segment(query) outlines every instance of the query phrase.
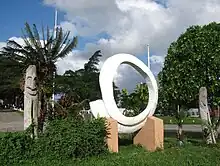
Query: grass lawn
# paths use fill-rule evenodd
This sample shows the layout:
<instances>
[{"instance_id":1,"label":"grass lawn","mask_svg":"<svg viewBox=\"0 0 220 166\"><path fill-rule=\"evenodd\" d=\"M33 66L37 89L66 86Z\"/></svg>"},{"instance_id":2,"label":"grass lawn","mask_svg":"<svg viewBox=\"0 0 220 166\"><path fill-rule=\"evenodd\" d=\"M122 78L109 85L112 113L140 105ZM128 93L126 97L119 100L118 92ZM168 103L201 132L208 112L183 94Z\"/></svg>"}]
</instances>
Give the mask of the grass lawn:
<instances>
[{"instance_id":1,"label":"grass lawn","mask_svg":"<svg viewBox=\"0 0 220 166\"><path fill-rule=\"evenodd\" d=\"M196 118L188 117L183 120L183 124L201 124L201 119L200 118ZM157 116L158 118L163 119L165 125L166 124L176 124L176 120L175 117L167 116Z\"/></svg>"},{"instance_id":2,"label":"grass lawn","mask_svg":"<svg viewBox=\"0 0 220 166\"><path fill-rule=\"evenodd\" d=\"M144 150L143 148L131 145L120 146L120 150L118 154L107 154L97 157L91 157L80 161L68 160L58 161L60 160L45 158L40 158L36 160L32 160L26 161L21 165L28 166L32 165L33 166L220 166L220 146L217 145L217 147L206 146L199 141L192 140L183 147L177 149L175 139L165 139L165 151L158 151L151 153ZM17 166L18 164L14 164Z\"/></svg>"}]
</instances>

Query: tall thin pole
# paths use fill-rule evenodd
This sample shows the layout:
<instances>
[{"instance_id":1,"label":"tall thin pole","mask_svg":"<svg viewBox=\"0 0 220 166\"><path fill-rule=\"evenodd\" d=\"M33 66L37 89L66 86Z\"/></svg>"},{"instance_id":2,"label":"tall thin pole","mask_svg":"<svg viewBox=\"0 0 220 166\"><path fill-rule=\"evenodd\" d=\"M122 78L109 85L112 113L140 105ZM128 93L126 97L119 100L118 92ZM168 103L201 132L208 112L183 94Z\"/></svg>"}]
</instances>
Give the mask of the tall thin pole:
<instances>
[{"instance_id":1,"label":"tall thin pole","mask_svg":"<svg viewBox=\"0 0 220 166\"><path fill-rule=\"evenodd\" d=\"M148 64L147 62L148 65L149 70L150 68L150 48L148 43L147 47L148 53Z\"/></svg>"},{"instance_id":2,"label":"tall thin pole","mask_svg":"<svg viewBox=\"0 0 220 166\"><path fill-rule=\"evenodd\" d=\"M52 102L52 108L54 109L55 94L55 74L56 74L54 71L53 76L53 87ZM55 18L54 23L54 38L56 38L56 31L57 25L58 13L56 8L55 12L55 16L54 20Z\"/></svg>"},{"instance_id":3,"label":"tall thin pole","mask_svg":"<svg viewBox=\"0 0 220 166\"><path fill-rule=\"evenodd\" d=\"M57 25L58 13L56 8L55 12L54 25L54 39L56 36L56 31Z\"/></svg>"}]
</instances>

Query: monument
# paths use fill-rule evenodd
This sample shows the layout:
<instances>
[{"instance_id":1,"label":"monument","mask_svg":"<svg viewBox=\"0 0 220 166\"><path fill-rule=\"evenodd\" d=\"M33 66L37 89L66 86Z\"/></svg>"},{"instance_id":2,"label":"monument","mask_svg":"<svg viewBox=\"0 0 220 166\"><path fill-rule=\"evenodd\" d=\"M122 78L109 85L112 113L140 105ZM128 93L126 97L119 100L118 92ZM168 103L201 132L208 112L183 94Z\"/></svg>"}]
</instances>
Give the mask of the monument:
<instances>
[{"instance_id":1,"label":"monument","mask_svg":"<svg viewBox=\"0 0 220 166\"><path fill-rule=\"evenodd\" d=\"M148 67L140 60L134 56L130 54L125 54L121 53L123 54L118 54L114 55L106 60L103 65L101 69L99 79L100 87L102 95L102 99L90 102L90 108L95 118L100 117L104 117L113 120L117 122L115 127L118 131L118 133L133 133L140 130L137 134L134 139L134 144L141 144L149 150L154 150L157 148L163 148L163 121L155 117L152 117L155 111L157 105L158 97L158 90L157 83L152 73ZM149 97L148 104L144 111L138 115L133 117L127 117L122 114L119 110L114 99L113 88L112 82L117 69L121 64L126 64L131 65L135 69L145 78L149 93ZM111 128L115 128L112 125ZM113 149L118 149L116 148L110 148ZM149 118L149 123L147 122Z\"/></svg>"},{"instance_id":2,"label":"monument","mask_svg":"<svg viewBox=\"0 0 220 166\"><path fill-rule=\"evenodd\" d=\"M24 91L24 130L25 130L32 124L34 124L34 135L37 136L38 112L39 105L38 98L38 92L36 84L37 79L36 70L36 66L34 65L30 65L26 70L25 82Z\"/></svg>"}]
</instances>

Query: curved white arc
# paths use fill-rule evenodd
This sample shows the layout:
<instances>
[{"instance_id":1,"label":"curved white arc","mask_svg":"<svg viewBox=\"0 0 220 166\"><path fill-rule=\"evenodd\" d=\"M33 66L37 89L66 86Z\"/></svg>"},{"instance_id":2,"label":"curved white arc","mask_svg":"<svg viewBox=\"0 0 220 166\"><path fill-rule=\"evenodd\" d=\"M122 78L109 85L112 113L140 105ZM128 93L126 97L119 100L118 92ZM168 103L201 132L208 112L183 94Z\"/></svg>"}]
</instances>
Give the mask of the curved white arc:
<instances>
[{"instance_id":1,"label":"curved white arc","mask_svg":"<svg viewBox=\"0 0 220 166\"><path fill-rule=\"evenodd\" d=\"M153 115L155 112L157 106L158 98L158 88L157 83L155 79L151 79L152 84L150 85L148 84L149 97L148 104L151 103L152 107L151 105L152 109L151 109L149 114L148 117ZM154 87L149 87L152 85ZM153 97L150 97L151 96Z\"/></svg>"},{"instance_id":2,"label":"curved white arc","mask_svg":"<svg viewBox=\"0 0 220 166\"><path fill-rule=\"evenodd\" d=\"M106 60L102 67L99 78L100 86L103 100L108 113L112 118L116 120L121 124L130 127L144 121L147 117L149 115L153 115L154 112L156 107L158 97L157 90L158 92L156 81L151 71L150 70L144 63L134 56L129 54L116 54ZM149 78L149 82L147 82L149 91L149 99L147 108L141 113L138 115L134 117L127 117L122 114L119 110L115 102L114 98L112 82L117 69L122 63L126 63L131 65L145 78Z\"/></svg>"},{"instance_id":3,"label":"curved white arc","mask_svg":"<svg viewBox=\"0 0 220 166\"><path fill-rule=\"evenodd\" d=\"M103 100L99 99L100 100L94 100L96 101L89 102L90 108L90 109L92 113L95 118L102 117L108 118L110 117L108 113L106 108L105 107Z\"/></svg>"},{"instance_id":4,"label":"curved white arc","mask_svg":"<svg viewBox=\"0 0 220 166\"><path fill-rule=\"evenodd\" d=\"M89 103L90 107L92 113L95 118L102 117L109 118L109 116L102 100L98 99L100 100L93 101ZM144 121L136 125L132 126L126 126L119 123L117 123L118 125L118 132L121 133L132 133L142 128L145 123L147 119L144 120Z\"/></svg>"},{"instance_id":5,"label":"curved white arc","mask_svg":"<svg viewBox=\"0 0 220 166\"><path fill-rule=\"evenodd\" d=\"M126 126L118 123L118 132L120 133L124 133L128 134L129 133L133 133L138 130L142 128L145 124L147 120L146 118L145 120L138 124L133 126Z\"/></svg>"}]
</instances>

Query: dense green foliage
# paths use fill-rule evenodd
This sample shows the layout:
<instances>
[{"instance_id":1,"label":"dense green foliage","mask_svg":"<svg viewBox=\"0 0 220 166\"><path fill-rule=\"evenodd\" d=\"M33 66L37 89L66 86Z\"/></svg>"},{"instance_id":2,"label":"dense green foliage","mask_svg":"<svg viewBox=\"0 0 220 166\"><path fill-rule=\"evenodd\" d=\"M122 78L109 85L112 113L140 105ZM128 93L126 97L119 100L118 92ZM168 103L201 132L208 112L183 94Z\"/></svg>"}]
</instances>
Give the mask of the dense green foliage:
<instances>
[{"instance_id":1,"label":"dense green foliage","mask_svg":"<svg viewBox=\"0 0 220 166\"><path fill-rule=\"evenodd\" d=\"M11 103L16 103L15 100L15 96L18 96L21 101L23 98L23 94L21 89L20 88L20 82L22 77L22 73L23 71L21 66L14 61L12 60L10 60L4 57L1 57L0 60L0 71L1 69L0 76L0 99L4 99L4 101L6 104ZM18 100L17 102L19 102Z\"/></svg>"},{"instance_id":2,"label":"dense green foliage","mask_svg":"<svg viewBox=\"0 0 220 166\"><path fill-rule=\"evenodd\" d=\"M32 30L30 26L27 22L23 31L23 40L24 44L23 45L13 40L8 40L6 46L1 49L0 54L0 60L5 59L8 64L15 66L10 69L14 69L16 65L19 69L20 73L14 78L15 83L19 83L18 80L20 79L22 80L21 87L22 91L24 87L24 81L26 69L27 69L29 65L35 65L37 70L37 77L36 84L39 96L40 115L39 122L39 128L42 129L43 127L43 123L48 113L48 99L52 96L53 90L53 76L57 69L55 64L59 58L63 58L69 54L76 46L77 42L77 38L69 39L69 31L65 33L63 32L62 28L56 28L56 35L50 32L48 27L45 34L45 28L42 28L42 37L41 39L40 34L35 24L33 24ZM14 71L10 70L12 73L16 73L19 71ZM14 98L19 94L15 95L10 98ZM23 74L23 79L20 78Z\"/></svg>"},{"instance_id":3,"label":"dense green foliage","mask_svg":"<svg viewBox=\"0 0 220 166\"><path fill-rule=\"evenodd\" d=\"M101 96L99 84L99 71L97 67L97 66L99 62L99 57L103 56L100 53L100 51L96 51L91 57L88 62L84 64L84 68L74 71L70 70L66 71L63 75L59 76L56 76L56 93L61 93L65 94L66 100L68 97L69 105L71 105L76 103L80 103L85 100L95 100L102 97Z\"/></svg>"},{"instance_id":4,"label":"dense green foliage","mask_svg":"<svg viewBox=\"0 0 220 166\"><path fill-rule=\"evenodd\" d=\"M35 160L28 160L22 165L27 166L31 165L36 166L76 166L74 165L81 166L113 166L159 166L163 165L164 166L215 166L219 165L219 161L220 159L219 155L220 151L219 146L217 147L206 146L202 145L199 141L194 140L190 140L184 147L180 148L176 147L176 142L171 139L167 139L165 142L165 151L147 152L143 148L134 146L121 146L118 154L112 154L102 155L98 157L91 157L85 160L80 160L76 161L71 159L67 160L51 159L46 157L34 159Z\"/></svg>"},{"instance_id":5,"label":"dense green foliage","mask_svg":"<svg viewBox=\"0 0 220 166\"><path fill-rule=\"evenodd\" d=\"M58 120L51 121L44 134L37 139L37 143L40 153L36 156L42 155L42 157L50 153L50 157L63 159L66 158L82 158L90 156L99 154L105 152L106 148L105 140L106 134L105 121L102 119L96 119L89 122L83 121L77 121L73 119L64 119Z\"/></svg>"},{"instance_id":6,"label":"dense green foliage","mask_svg":"<svg viewBox=\"0 0 220 166\"><path fill-rule=\"evenodd\" d=\"M33 140L27 135L23 133L19 133L18 132L14 133L8 133L1 135L0 136L0 161L1 165L6 165L7 162L9 165L14 162L18 162L20 160L24 160L28 158L27 154L29 153L29 149L31 149L32 148Z\"/></svg>"},{"instance_id":7,"label":"dense green foliage","mask_svg":"<svg viewBox=\"0 0 220 166\"><path fill-rule=\"evenodd\" d=\"M135 116L137 115L145 109L148 103L148 88L146 83L142 83L144 84L138 84L134 90L135 91L129 94L127 90L126 89L122 89L121 96L120 94L121 101L120 105L121 107L126 109L124 113L127 116ZM128 110L132 110L132 112L130 111Z\"/></svg>"},{"instance_id":8,"label":"dense green foliage","mask_svg":"<svg viewBox=\"0 0 220 166\"><path fill-rule=\"evenodd\" d=\"M89 109L89 102L92 101L96 100L101 98L101 93L99 83L99 70L97 65L99 64L99 58L102 57L101 52L102 51L98 50L90 57L88 62L84 64L84 68L74 71L70 70L66 71L63 75L56 76L56 88L55 92L64 94L63 100L65 100L65 107L69 107L83 102L85 103L81 104L85 109ZM118 90L116 85L113 83L114 88L114 92L116 100L117 102L119 99L119 95L120 91Z\"/></svg>"},{"instance_id":9,"label":"dense green foliage","mask_svg":"<svg viewBox=\"0 0 220 166\"><path fill-rule=\"evenodd\" d=\"M26 160L42 158L46 156L52 160L57 159L71 159L84 158L90 156L98 155L107 152L107 149L105 140L107 132L106 129L106 125L104 119L97 119L90 121L77 121L71 118L66 119L54 120L49 123L44 133L40 135L38 139L34 140L30 138L27 133L10 133L4 134L0 136L0 157L1 165L12 165L12 163L21 163Z\"/></svg>"},{"instance_id":10,"label":"dense green foliage","mask_svg":"<svg viewBox=\"0 0 220 166\"><path fill-rule=\"evenodd\" d=\"M43 88L42 90L46 93L47 91L51 96L52 90L51 92L53 74L56 70L55 62L60 58L63 58L71 52L73 48L75 48L77 43L77 39L75 36L71 41L69 38L69 31L64 34L62 28L56 28L56 36L47 29L46 34L44 28L42 28L42 39L35 24L33 26L33 30L27 22L25 28L23 32L23 39L24 45L22 45L13 40L7 41L7 45L0 50L0 58L6 58L8 63L21 68L24 73L29 65L36 65L37 69L37 76L39 89Z\"/></svg>"},{"instance_id":11,"label":"dense green foliage","mask_svg":"<svg viewBox=\"0 0 220 166\"><path fill-rule=\"evenodd\" d=\"M182 106L183 105L191 107L197 106L199 88L203 86L207 87L210 101L214 97L219 97L220 83L219 79L220 77L220 35L220 24L216 23L212 23L202 26L192 26L185 31L176 41L172 43L168 49L167 55L165 59L164 66L159 76L159 80L161 88L161 92L162 96L160 97L161 103L164 108L172 109L176 109L178 105Z\"/></svg>"}]
</instances>

